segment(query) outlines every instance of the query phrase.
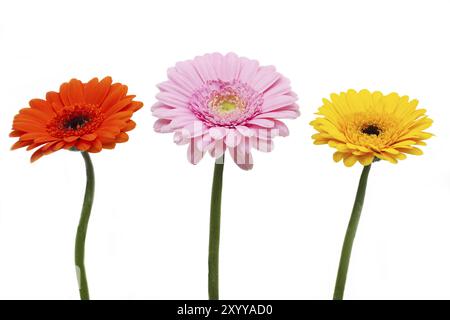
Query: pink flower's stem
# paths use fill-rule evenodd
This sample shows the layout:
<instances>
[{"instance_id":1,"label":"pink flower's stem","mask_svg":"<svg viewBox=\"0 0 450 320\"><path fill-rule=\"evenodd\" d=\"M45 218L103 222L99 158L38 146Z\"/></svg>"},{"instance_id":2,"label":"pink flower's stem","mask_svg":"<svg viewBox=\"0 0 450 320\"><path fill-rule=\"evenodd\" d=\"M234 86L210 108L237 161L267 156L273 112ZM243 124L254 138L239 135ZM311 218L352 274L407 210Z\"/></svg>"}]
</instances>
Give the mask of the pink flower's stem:
<instances>
[{"instance_id":1,"label":"pink flower's stem","mask_svg":"<svg viewBox=\"0 0 450 320\"><path fill-rule=\"evenodd\" d=\"M211 198L210 217L209 253L208 266L209 270L208 277L208 284L209 300L219 300L219 254L220 232L221 204L224 161L224 155L216 160L214 171L212 190Z\"/></svg>"}]
</instances>

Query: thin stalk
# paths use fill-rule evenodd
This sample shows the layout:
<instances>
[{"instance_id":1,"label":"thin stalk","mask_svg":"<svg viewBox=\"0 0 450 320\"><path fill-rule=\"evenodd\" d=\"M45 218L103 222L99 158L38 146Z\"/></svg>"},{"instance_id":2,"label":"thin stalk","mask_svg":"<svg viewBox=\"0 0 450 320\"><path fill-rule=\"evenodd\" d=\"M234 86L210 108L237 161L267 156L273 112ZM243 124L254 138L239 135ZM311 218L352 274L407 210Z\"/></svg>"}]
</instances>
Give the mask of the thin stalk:
<instances>
[{"instance_id":1,"label":"thin stalk","mask_svg":"<svg viewBox=\"0 0 450 320\"><path fill-rule=\"evenodd\" d=\"M80 298L82 300L89 300L89 293L86 272L84 263L85 251L85 242L89 220L94 198L95 181L93 164L89 155L87 152L81 152L85 162L86 168L86 186L84 200L76 236L75 251L75 263L78 282Z\"/></svg>"},{"instance_id":2,"label":"thin stalk","mask_svg":"<svg viewBox=\"0 0 450 320\"><path fill-rule=\"evenodd\" d=\"M347 275L351 254L353 243L355 237L363 206L367 183L371 165L364 166L364 167L360 177L359 184L353 208L350 220L347 229L344 241L342 248L339 266L333 298L335 300L341 300L343 299Z\"/></svg>"},{"instance_id":3,"label":"thin stalk","mask_svg":"<svg viewBox=\"0 0 450 320\"><path fill-rule=\"evenodd\" d=\"M216 160L214 172L211 198L210 215L210 224L209 245L208 274L208 284L209 300L219 300L219 254L220 232L221 205L224 162L224 156L223 156Z\"/></svg>"}]
</instances>

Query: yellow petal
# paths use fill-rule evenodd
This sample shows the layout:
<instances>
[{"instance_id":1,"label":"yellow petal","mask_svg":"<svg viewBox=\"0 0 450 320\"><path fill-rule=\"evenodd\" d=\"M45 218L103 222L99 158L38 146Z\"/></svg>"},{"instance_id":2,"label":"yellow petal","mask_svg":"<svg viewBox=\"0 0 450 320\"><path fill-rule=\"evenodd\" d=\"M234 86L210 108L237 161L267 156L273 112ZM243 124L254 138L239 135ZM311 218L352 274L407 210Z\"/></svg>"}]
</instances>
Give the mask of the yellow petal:
<instances>
[{"instance_id":1,"label":"yellow petal","mask_svg":"<svg viewBox=\"0 0 450 320\"><path fill-rule=\"evenodd\" d=\"M383 151L391 154L396 155L400 153L397 149L393 148L385 148L387 149L383 149Z\"/></svg>"},{"instance_id":2,"label":"yellow petal","mask_svg":"<svg viewBox=\"0 0 450 320\"><path fill-rule=\"evenodd\" d=\"M415 147L412 147L408 148L399 148L398 150L402 152L414 155L422 155L423 153L424 152L420 149Z\"/></svg>"},{"instance_id":3,"label":"yellow petal","mask_svg":"<svg viewBox=\"0 0 450 320\"><path fill-rule=\"evenodd\" d=\"M369 154L367 155L366 155L358 157L358 161L364 166L368 166L369 165L373 162L374 158L374 156L373 154Z\"/></svg>"},{"instance_id":4,"label":"yellow petal","mask_svg":"<svg viewBox=\"0 0 450 320\"><path fill-rule=\"evenodd\" d=\"M344 153L338 152L338 151L334 153L333 156L333 160L336 162L338 162L342 160L344 155Z\"/></svg>"},{"instance_id":5,"label":"yellow petal","mask_svg":"<svg viewBox=\"0 0 450 320\"><path fill-rule=\"evenodd\" d=\"M350 155L351 156L344 157L344 162L345 166L349 167L353 166L356 162L358 160L356 156Z\"/></svg>"}]
</instances>

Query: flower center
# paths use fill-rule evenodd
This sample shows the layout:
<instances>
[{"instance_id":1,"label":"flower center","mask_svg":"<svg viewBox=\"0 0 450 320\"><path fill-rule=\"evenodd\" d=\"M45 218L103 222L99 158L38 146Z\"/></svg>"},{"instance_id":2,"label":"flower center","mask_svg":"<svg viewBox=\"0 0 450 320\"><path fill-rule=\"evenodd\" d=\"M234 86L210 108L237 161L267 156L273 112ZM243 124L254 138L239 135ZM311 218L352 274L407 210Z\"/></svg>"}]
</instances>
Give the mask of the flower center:
<instances>
[{"instance_id":1,"label":"flower center","mask_svg":"<svg viewBox=\"0 0 450 320\"><path fill-rule=\"evenodd\" d=\"M219 107L220 112L227 113L233 112L237 107L235 103L227 101L224 101Z\"/></svg>"},{"instance_id":2,"label":"flower center","mask_svg":"<svg viewBox=\"0 0 450 320\"><path fill-rule=\"evenodd\" d=\"M49 134L55 137L61 138L69 136L82 136L82 135L94 132L100 125L104 119L104 115L102 113L100 108L96 105L87 104L85 105L76 105L64 107L47 125L47 130Z\"/></svg>"},{"instance_id":3,"label":"flower center","mask_svg":"<svg viewBox=\"0 0 450 320\"><path fill-rule=\"evenodd\" d=\"M361 132L367 135L374 135L379 136L380 132L381 134L381 129L376 125L372 124L368 124L370 125L367 125L361 129Z\"/></svg>"},{"instance_id":4,"label":"flower center","mask_svg":"<svg viewBox=\"0 0 450 320\"><path fill-rule=\"evenodd\" d=\"M393 141L395 141L399 133L398 130L399 119L390 114L375 112L358 112L348 115L346 121L340 124L347 139L353 144L361 146L369 146L372 148L381 148L389 144Z\"/></svg>"},{"instance_id":5,"label":"flower center","mask_svg":"<svg viewBox=\"0 0 450 320\"><path fill-rule=\"evenodd\" d=\"M78 130L84 126L89 120L91 120L83 115L78 115L80 116L76 116L71 119L67 120L63 127L67 128L65 129Z\"/></svg>"},{"instance_id":6,"label":"flower center","mask_svg":"<svg viewBox=\"0 0 450 320\"><path fill-rule=\"evenodd\" d=\"M252 118L260 112L263 101L262 95L246 84L238 81L228 82L217 80L212 80L206 82L201 88L194 92L189 102L188 106L195 115L208 126L216 126L233 127L244 123Z\"/></svg>"}]
</instances>

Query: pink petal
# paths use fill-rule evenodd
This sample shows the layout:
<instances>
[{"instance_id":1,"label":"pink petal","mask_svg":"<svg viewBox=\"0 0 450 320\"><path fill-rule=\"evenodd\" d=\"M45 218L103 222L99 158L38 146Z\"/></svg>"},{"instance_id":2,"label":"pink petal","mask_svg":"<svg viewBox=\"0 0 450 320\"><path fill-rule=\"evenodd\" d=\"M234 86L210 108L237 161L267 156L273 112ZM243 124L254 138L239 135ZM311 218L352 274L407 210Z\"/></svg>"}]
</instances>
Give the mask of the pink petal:
<instances>
[{"instance_id":1,"label":"pink petal","mask_svg":"<svg viewBox=\"0 0 450 320\"><path fill-rule=\"evenodd\" d=\"M209 133L212 138L216 140L221 140L226 135L227 131L227 129L223 127L213 127L209 129Z\"/></svg>"},{"instance_id":2,"label":"pink petal","mask_svg":"<svg viewBox=\"0 0 450 320\"><path fill-rule=\"evenodd\" d=\"M180 145L184 145L190 142L190 138L186 137L183 133L182 131L178 131L174 133L173 140L175 144Z\"/></svg>"},{"instance_id":3,"label":"pink petal","mask_svg":"<svg viewBox=\"0 0 450 320\"><path fill-rule=\"evenodd\" d=\"M244 153L250 153L251 149L251 143L250 139L252 138L244 137L241 142L237 147L239 152Z\"/></svg>"},{"instance_id":4,"label":"pink petal","mask_svg":"<svg viewBox=\"0 0 450 320\"><path fill-rule=\"evenodd\" d=\"M255 130L246 126L236 126L235 128L237 129L240 134L246 137L250 137L255 135L254 131Z\"/></svg>"},{"instance_id":5,"label":"pink petal","mask_svg":"<svg viewBox=\"0 0 450 320\"><path fill-rule=\"evenodd\" d=\"M269 139L270 140L259 139L254 137L252 138L251 139L251 143L253 147L260 151L265 152L271 152L273 149L273 145L274 147L273 141Z\"/></svg>"},{"instance_id":6,"label":"pink petal","mask_svg":"<svg viewBox=\"0 0 450 320\"><path fill-rule=\"evenodd\" d=\"M239 78L242 82L247 83L249 83L254 76L255 76L257 72L259 67L259 63L258 62L254 60L250 60L246 58L241 58L241 61L242 67L240 71Z\"/></svg>"},{"instance_id":7,"label":"pink petal","mask_svg":"<svg viewBox=\"0 0 450 320\"><path fill-rule=\"evenodd\" d=\"M196 139L196 145L197 149L204 152L208 151L215 146L215 141L207 134L204 135Z\"/></svg>"},{"instance_id":8,"label":"pink petal","mask_svg":"<svg viewBox=\"0 0 450 320\"><path fill-rule=\"evenodd\" d=\"M212 53L210 57L210 63L214 66L215 72L217 79L225 79L224 65L225 65L224 61L224 57L219 53Z\"/></svg>"},{"instance_id":9,"label":"pink petal","mask_svg":"<svg viewBox=\"0 0 450 320\"><path fill-rule=\"evenodd\" d=\"M156 117L161 118L171 119L176 117L180 117L193 115L191 111L188 109L183 109L170 107L164 106L165 107L160 107L156 109L152 112L152 115Z\"/></svg>"},{"instance_id":10,"label":"pink petal","mask_svg":"<svg viewBox=\"0 0 450 320\"><path fill-rule=\"evenodd\" d=\"M193 164L198 164L203 157L204 156L204 152L197 149L196 146L196 139L192 138L188 148L187 151L187 153L188 161Z\"/></svg>"},{"instance_id":11,"label":"pink petal","mask_svg":"<svg viewBox=\"0 0 450 320\"><path fill-rule=\"evenodd\" d=\"M179 86L190 92L194 92L198 87L190 78L177 71L177 69L175 68L170 68L167 72L168 78Z\"/></svg>"},{"instance_id":12,"label":"pink petal","mask_svg":"<svg viewBox=\"0 0 450 320\"><path fill-rule=\"evenodd\" d=\"M156 102L156 103L152 105L151 110L152 111L156 110L160 108L168 107L168 106L160 102Z\"/></svg>"},{"instance_id":13,"label":"pink petal","mask_svg":"<svg viewBox=\"0 0 450 320\"><path fill-rule=\"evenodd\" d=\"M211 156L217 159L223 155L226 149L226 147L223 141L223 140L219 141L215 141L215 142L213 146L209 151Z\"/></svg>"},{"instance_id":14,"label":"pink petal","mask_svg":"<svg viewBox=\"0 0 450 320\"><path fill-rule=\"evenodd\" d=\"M197 118L192 114L188 115L186 115L177 117L172 120L170 125L172 128L173 129L177 129L184 128L189 125L195 122L197 122Z\"/></svg>"},{"instance_id":15,"label":"pink petal","mask_svg":"<svg viewBox=\"0 0 450 320\"><path fill-rule=\"evenodd\" d=\"M181 108L187 108L189 101L185 96L178 94L170 92L161 92L156 95L157 99L161 102L169 106L171 106Z\"/></svg>"},{"instance_id":16,"label":"pink petal","mask_svg":"<svg viewBox=\"0 0 450 320\"><path fill-rule=\"evenodd\" d=\"M263 92L267 89L271 87L281 76L278 72L277 74L275 67L271 66L267 66L263 67L260 67L257 74L256 75L251 81L249 84L256 90L259 92Z\"/></svg>"},{"instance_id":17,"label":"pink petal","mask_svg":"<svg viewBox=\"0 0 450 320\"><path fill-rule=\"evenodd\" d=\"M183 87L178 85L174 82L170 81L166 81L164 82L157 85L157 86L160 91L170 92L174 92L184 96L189 99L192 94L192 92Z\"/></svg>"},{"instance_id":18,"label":"pink petal","mask_svg":"<svg viewBox=\"0 0 450 320\"><path fill-rule=\"evenodd\" d=\"M190 82L190 88L194 88L192 89L195 90L200 87L204 83L202 79L198 73L194 65L193 61L182 61L184 62L180 62L176 63L175 68L179 73L181 75ZM190 92L194 92L191 89Z\"/></svg>"},{"instance_id":19,"label":"pink petal","mask_svg":"<svg viewBox=\"0 0 450 320\"><path fill-rule=\"evenodd\" d=\"M277 130L279 135L283 137L285 137L289 135L289 130L288 128L282 121L274 120L275 121L275 125L274 130Z\"/></svg>"},{"instance_id":20,"label":"pink petal","mask_svg":"<svg viewBox=\"0 0 450 320\"><path fill-rule=\"evenodd\" d=\"M261 127L270 128L274 127L274 122L273 120L265 119L251 119L253 120L249 120L247 123L259 126Z\"/></svg>"},{"instance_id":21,"label":"pink petal","mask_svg":"<svg viewBox=\"0 0 450 320\"><path fill-rule=\"evenodd\" d=\"M287 95L281 95L283 96L264 97L264 102L262 106L263 112L267 112L275 110L294 104L296 100L296 97L291 96Z\"/></svg>"},{"instance_id":22,"label":"pink petal","mask_svg":"<svg viewBox=\"0 0 450 320\"><path fill-rule=\"evenodd\" d=\"M280 110L282 111L277 111L265 113L259 115L255 117L255 119L266 118L288 118L293 119L297 118L300 114L298 110Z\"/></svg>"},{"instance_id":23,"label":"pink petal","mask_svg":"<svg viewBox=\"0 0 450 320\"><path fill-rule=\"evenodd\" d=\"M204 134L207 133L208 128L200 121L196 120L198 121L193 121L189 123L186 125L181 129L186 136L191 137L196 137Z\"/></svg>"},{"instance_id":24,"label":"pink petal","mask_svg":"<svg viewBox=\"0 0 450 320\"><path fill-rule=\"evenodd\" d=\"M227 134L225 138L225 143L227 146L232 148L236 146L240 143L242 136L236 131L238 130L230 129L229 129Z\"/></svg>"},{"instance_id":25,"label":"pink petal","mask_svg":"<svg viewBox=\"0 0 450 320\"><path fill-rule=\"evenodd\" d=\"M260 128L258 129L254 129L255 131L255 137L258 137L256 138L267 140L271 139L276 136L276 133L274 129Z\"/></svg>"},{"instance_id":26,"label":"pink petal","mask_svg":"<svg viewBox=\"0 0 450 320\"><path fill-rule=\"evenodd\" d=\"M164 133L171 132L173 131L170 127L169 125L171 121L172 120L162 119L158 119L154 124L154 130L157 132Z\"/></svg>"},{"instance_id":27,"label":"pink petal","mask_svg":"<svg viewBox=\"0 0 450 320\"><path fill-rule=\"evenodd\" d=\"M229 148L229 152L231 156L234 161L241 169L246 170L251 170L253 167L253 159L251 153L242 153L237 149L239 148Z\"/></svg>"},{"instance_id":28,"label":"pink petal","mask_svg":"<svg viewBox=\"0 0 450 320\"><path fill-rule=\"evenodd\" d=\"M238 56L234 53L229 52L225 57L225 61L224 66L227 69L221 69L224 73L225 79L222 80L228 81L232 81L238 79L238 77L240 70L240 61Z\"/></svg>"},{"instance_id":29,"label":"pink petal","mask_svg":"<svg viewBox=\"0 0 450 320\"><path fill-rule=\"evenodd\" d=\"M291 92L290 82L287 78L281 77L270 87L265 90L264 95L267 98L274 96L286 95L290 95L294 96L296 95Z\"/></svg>"},{"instance_id":30,"label":"pink petal","mask_svg":"<svg viewBox=\"0 0 450 320\"><path fill-rule=\"evenodd\" d=\"M207 82L209 80L215 80L217 79L214 71L211 66L208 62L207 59L208 59L208 55L204 55L206 56L198 56L194 58L193 64L197 72L203 83Z\"/></svg>"}]
</instances>

